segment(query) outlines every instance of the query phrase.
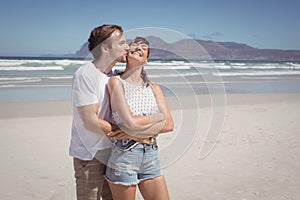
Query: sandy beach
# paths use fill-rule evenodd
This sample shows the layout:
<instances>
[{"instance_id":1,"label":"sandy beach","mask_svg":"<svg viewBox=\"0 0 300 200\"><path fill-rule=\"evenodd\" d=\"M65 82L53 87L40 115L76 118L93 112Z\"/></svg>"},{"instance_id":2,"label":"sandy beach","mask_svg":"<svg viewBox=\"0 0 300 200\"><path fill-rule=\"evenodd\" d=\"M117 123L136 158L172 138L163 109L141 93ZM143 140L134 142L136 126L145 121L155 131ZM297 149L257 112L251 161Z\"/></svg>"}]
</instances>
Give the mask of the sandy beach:
<instances>
[{"instance_id":1,"label":"sandy beach","mask_svg":"<svg viewBox=\"0 0 300 200\"><path fill-rule=\"evenodd\" d=\"M199 107L195 107L188 103L193 97L183 97L185 107L180 107L172 97L167 99L175 118L175 130L181 130L176 134L171 133L160 136L163 149L168 149L172 142L168 142L180 135L188 134L189 130L186 126L181 126L180 120L190 124L190 128L196 125L190 120L182 117L182 111L193 115L199 109L199 123L193 137L185 151L170 157L178 158L163 169L168 184L171 200L213 200L270 199L274 200L293 199L300 199L300 125L299 120L300 94L279 93L277 94L228 94L226 100L226 114L220 118L224 119L222 131L214 149L204 158L199 155L203 144L204 136L210 126L211 106L209 96L205 95L197 96ZM1 176L0 195L1 200L21 199L25 200L40 199L70 200L75 199L75 187L73 175L72 159L68 154L71 120L70 102L66 101L44 102L0 103L0 127L1 137L0 154L3 159L0 169Z\"/></svg>"}]
</instances>

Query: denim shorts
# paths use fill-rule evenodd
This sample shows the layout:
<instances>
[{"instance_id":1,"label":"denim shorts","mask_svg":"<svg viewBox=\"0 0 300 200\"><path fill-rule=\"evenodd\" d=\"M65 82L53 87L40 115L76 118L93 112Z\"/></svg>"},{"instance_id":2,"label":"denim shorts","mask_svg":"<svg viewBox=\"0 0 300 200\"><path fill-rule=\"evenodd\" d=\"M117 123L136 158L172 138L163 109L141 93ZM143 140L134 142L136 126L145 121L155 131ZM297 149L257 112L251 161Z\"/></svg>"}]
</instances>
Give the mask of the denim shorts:
<instances>
[{"instance_id":1,"label":"denim shorts","mask_svg":"<svg viewBox=\"0 0 300 200\"><path fill-rule=\"evenodd\" d=\"M125 150L116 145L112 149L111 155L108 161L106 171L106 179L110 182L115 184L119 184L128 186L133 185L137 185L139 182L161 176L160 161L158 157L158 148L157 144L150 145L146 144L141 144L139 143L127 150Z\"/></svg>"}]
</instances>

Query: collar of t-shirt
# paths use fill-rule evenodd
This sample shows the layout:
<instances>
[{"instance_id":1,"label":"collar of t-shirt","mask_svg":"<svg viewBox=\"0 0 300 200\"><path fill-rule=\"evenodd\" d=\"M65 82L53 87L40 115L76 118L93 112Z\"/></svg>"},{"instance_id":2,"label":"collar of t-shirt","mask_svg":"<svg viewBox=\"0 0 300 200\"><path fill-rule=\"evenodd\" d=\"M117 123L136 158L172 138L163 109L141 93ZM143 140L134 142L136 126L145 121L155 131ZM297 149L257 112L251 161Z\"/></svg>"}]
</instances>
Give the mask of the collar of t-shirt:
<instances>
[{"instance_id":1,"label":"collar of t-shirt","mask_svg":"<svg viewBox=\"0 0 300 200\"><path fill-rule=\"evenodd\" d=\"M115 70L111 70L107 75L109 77L115 76L120 74L122 72L120 70L116 69Z\"/></svg>"}]
</instances>

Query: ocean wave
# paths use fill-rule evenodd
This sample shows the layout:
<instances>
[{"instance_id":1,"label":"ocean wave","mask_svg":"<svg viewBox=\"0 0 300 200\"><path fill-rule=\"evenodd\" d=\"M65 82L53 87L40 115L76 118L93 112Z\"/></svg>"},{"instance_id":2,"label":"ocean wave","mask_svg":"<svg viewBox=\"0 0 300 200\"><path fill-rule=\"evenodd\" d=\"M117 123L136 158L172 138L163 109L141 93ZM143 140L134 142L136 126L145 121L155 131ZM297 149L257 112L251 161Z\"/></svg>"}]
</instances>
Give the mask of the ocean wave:
<instances>
[{"instance_id":1,"label":"ocean wave","mask_svg":"<svg viewBox=\"0 0 300 200\"><path fill-rule=\"evenodd\" d=\"M166 65L156 65L158 66L152 65L152 66L147 64L147 65L144 66L145 70L188 70L192 68L192 66L182 66ZM125 68L126 66L119 65L118 67L118 65L114 67L114 69L121 70L121 71L125 70Z\"/></svg>"},{"instance_id":2,"label":"ocean wave","mask_svg":"<svg viewBox=\"0 0 300 200\"><path fill-rule=\"evenodd\" d=\"M41 60L35 59L23 60L11 59L13 60L5 59L0 59L0 70L3 71L31 71L52 70L74 70L76 69L87 62L88 61L82 60L74 60L66 59L58 60L60 59L54 60Z\"/></svg>"},{"instance_id":3,"label":"ocean wave","mask_svg":"<svg viewBox=\"0 0 300 200\"><path fill-rule=\"evenodd\" d=\"M55 63L58 65L68 66L69 65L83 65L89 61L81 60L54 60L54 64Z\"/></svg>"},{"instance_id":4,"label":"ocean wave","mask_svg":"<svg viewBox=\"0 0 300 200\"><path fill-rule=\"evenodd\" d=\"M290 63L290 64L292 67L292 69L300 69L300 64Z\"/></svg>"},{"instance_id":5,"label":"ocean wave","mask_svg":"<svg viewBox=\"0 0 300 200\"><path fill-rule=\"evenodd\" d=\"M192 68L191 66L182 66L166 65L161 65L159 66L145 66L145 69L149 69L153 70L157 69L162 70L170 70L168 69L177 70L188 70Z\"/></svg>"},{"instance_id":6,"label":"ocean wave","mask_svg":"<svg viewBox=\"0 0 300 200\"><path fill-rule=\"evenodd\" d=\"M272 76L289 75L300 75L300 71L255 71L251 72L227 72L211 73L215 76Z\"/></svg>"},{"instance_id":7,"label":"ocean wave","mask_svg":"<svg viewBox=\"0 0 300 200\"><path fill-rule=\"evenodd\" d=\"M254 69L261 70L276 69L295 69L289 65L262 65L248 66L250 65L238 66L232 65L232 68L237 69Z\"/></svg>"},{"instance_id":8,"label":"ocean wave","mask_svg":"<svg viewBox=\"0 0 300 200\"><path fill-rule=\"evenodd\" d=\"M154 78L183 77L197 76L209 73L218 76L235 76L239 77L256 76L269 76L292 75L300 75L300 62L260 62L240 61L236 62L230 61L215 61L217 62L209 61L205 62L199 61L194 61L190 62L178 60L151 60L145 65L145 69L149 76ZM54 80L71 79L76 69L78 69L81 65L91 61L83 60L61 59L37 59L0 59L0 69L1 75L0 81L4 82L11 81L29 81L33 79L38 79L45 80L45 79ZM126 63L117 63L114 68L121 71L125 71Z\"/></svg>"},{"instance_id":9,"label":"ocean wave","mask_svg":"<svg viewBox=\"0 0 300 200\"><path fill-rule=\"evenodd\" d=\"M71 79L74 77L72 76L54 76L50 77L42 77L45 79L61 80L66 79Z\"/></svg>"},{"instance_id":10,"label":"ocean wave","mask_svg":"<svg viewBox=\"0 0 300 200\"><path fill-rule=\"evenodd\" d=\"M16 86L13 84L28 83L38 82L42 80L38 78L31 78L25 79L19 78L21 79L9 79L6 81L2 81L1 79L0 83L0 87L11 87Z\"/></svg>"},{"instance_id":11,"label":"ocean wave","mask_svg":"<svg viewBox=\"0 0 300 200\"><path fill-rule=\"evenodd\" d=\"M57 70L55 71L59 70L63 70L65 69L61 66L39 66L35 67L25 66L6 66L4 67L0 67L0 71L44 71Z\"/></svg>"},{"instance_id":12,"label":"ocean wave","mask_svg":"<svg viewBox=\"0 0 300 200\"><path fill-rule=\"evenodd\" d=\"M152 62L154 61L151 61L147 63L147 65L152 66L163 66L161 65L166 66L170 65L173 66L180 66L191 65L191 63L190 62L178 61L161 62L156 61Z\"/></svg>"},{"instance_id":13,"label":"ocean wave","mask_svg":"<svg viewBox=\"0 0 300 200\"><path fill-rule=\"evenodd\" d=\"M38 80L46 79L55 80L60 80L71 79L74 77L72 76L47 76L45 77L0 77L0 82L2 83L6 81L6 82L9 81L26 81L39 79Z\"/></svg>"},{"instance_id":14,"label":"ocean wave","mask_svg":"<svg viewBox=\"0 0 300 200\"><path fill-rule=\"evenodd\" d=\"M176 74L178 73L174 74L149 74L148 76L151 78L171 78L182 77L197 76L206 74L207 73L202 73L192 72L194 73L190 73Z\"/></svg>"},{"instance_id":15,"label":"ocean wave","mask_svg":"<svg viewBox=\"0 0 300 200\"><path fill-rule=\"evenodd\" d=\"M256 65L250 65L243 63L245 64L239 64L233 63L235 64L217 63L191 63L183 65L173 65L170 63L161 63L158 65L152 65L148 63L145 67L147 69L157 69L162 70L166 69L167 70L169 69L186 70L194 68L199 69L216 69L216 70L220 69L224 70L229 69L227 70L234 69L239 69L243 70L247 69L258 70L264 70L279 69L277 70L284 69L300 69L300 65L294 65L296 64L290 65L283 64L279 65L274 64ZM122 69L125 69L125 66L122 66Z\"/></svg>"},{"instance_id":16,"label":"ocean wave","mask_svg":"<svg viewBox=\"0 0 300 200\"><path fill-rule=\"evenodd\" d=\"M22 64L27 63L42 63L40 64L47 63L58 63L63 64L61 63L70 64L83 64L89 61L84 60L80 60L62 59L51 59L47 60L31 59L0 59L0 66L1 64L10 63Z\"/></svg>"}]
</instances>

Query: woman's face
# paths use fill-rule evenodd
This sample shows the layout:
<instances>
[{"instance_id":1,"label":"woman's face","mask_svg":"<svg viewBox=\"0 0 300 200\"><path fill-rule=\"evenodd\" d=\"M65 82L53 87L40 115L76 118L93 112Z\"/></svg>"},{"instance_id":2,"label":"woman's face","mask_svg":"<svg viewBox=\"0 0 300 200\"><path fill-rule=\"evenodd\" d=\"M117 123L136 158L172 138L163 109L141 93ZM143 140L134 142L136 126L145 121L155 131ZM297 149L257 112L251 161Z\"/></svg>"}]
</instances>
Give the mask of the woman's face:
<instances>
[{"instance_id":1,"label":"woman's face","mask_svg":"<svg viewBox=\"0 0 300 200\"><path fill-rule=\"evenodd\" d=\"M141 65L147 63L149 50L149 46L146 44L142 42L132 42L129 47L129 51L127 57L127 62L131 62L133 61L138 64Z\"/></svg>"}]
</instances>

